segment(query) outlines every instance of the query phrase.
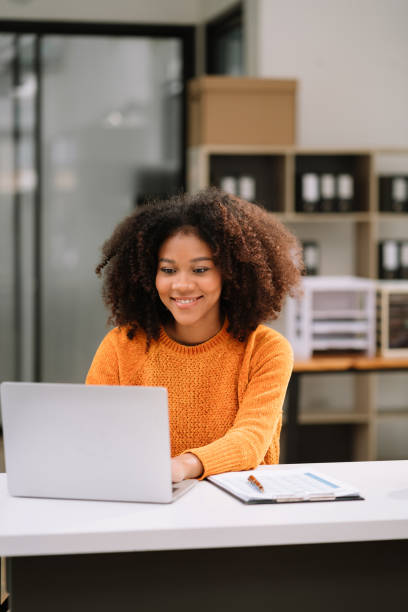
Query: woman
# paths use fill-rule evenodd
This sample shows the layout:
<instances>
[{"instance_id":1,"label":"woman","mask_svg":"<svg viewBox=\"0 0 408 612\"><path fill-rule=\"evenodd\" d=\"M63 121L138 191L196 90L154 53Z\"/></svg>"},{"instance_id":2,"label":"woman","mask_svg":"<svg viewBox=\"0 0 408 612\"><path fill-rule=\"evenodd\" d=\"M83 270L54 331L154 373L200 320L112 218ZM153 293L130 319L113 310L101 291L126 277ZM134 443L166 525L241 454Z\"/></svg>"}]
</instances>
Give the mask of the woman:
<instances>
[{"instance_id":1,"label":"woman","mask_svg":"<svg viewBox=\"0 0 408 612\"><path fill-rule=\"evenodd\" d=\"M299 283L302 266L299 246L294 236L278 221L260 207L210 187L194 196L180 195L167 201L145 205L121 222L103 248L103 259L96 269L98 274L104 273L103 299L111 312L110 320L116 327L108 333L97 350L87 377L88 384L165 386L168 390L173 482L222 472L253 469L260 464L278 463L283 402L293 363L291 348L285 337L261 323L277 317L287 294L293 294Z\"/></svg>"}]
</instances>

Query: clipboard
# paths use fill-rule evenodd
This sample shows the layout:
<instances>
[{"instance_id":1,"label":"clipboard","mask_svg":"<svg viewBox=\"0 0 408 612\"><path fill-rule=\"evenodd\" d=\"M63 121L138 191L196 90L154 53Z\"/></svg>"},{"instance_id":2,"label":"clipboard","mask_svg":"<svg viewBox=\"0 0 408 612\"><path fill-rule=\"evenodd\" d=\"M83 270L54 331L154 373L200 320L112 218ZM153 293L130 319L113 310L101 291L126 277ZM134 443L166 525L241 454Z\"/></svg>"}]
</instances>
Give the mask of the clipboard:
<instances>
[{"instance_id":1,"label":"clipboard","mask_svg":"<svg viewBox=\"0 0 408 612\"><path fill-rule=\"evenodd\" d=\"M237 472L228 472L211 476L206 479L213 484L247 504L268 504L326 502L364 500L357 488L353 485L341 481L310 467L289 468L272 466L260 466L254 470ZM251 475L257 482L262 485L263 491L249 481Z\"/></svg>"}]
</instances>

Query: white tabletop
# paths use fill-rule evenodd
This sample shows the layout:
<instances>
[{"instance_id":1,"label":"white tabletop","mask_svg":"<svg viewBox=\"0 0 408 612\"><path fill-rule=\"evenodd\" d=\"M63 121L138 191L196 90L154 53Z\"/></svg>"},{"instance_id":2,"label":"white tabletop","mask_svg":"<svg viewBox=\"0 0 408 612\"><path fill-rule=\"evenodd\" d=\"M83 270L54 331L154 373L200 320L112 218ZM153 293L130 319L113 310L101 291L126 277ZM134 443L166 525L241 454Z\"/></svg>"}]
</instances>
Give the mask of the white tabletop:
<instances>
[{"instance_id":1,"label":"white tabletop","mask_svg":"<svg viewBox=\"0 0 408 612\"><path fill-rule=\"evenodd\" d=\"M368 462L309 464L315 469L356 486L364 497L365 501L330 502L248 506L206 481L200 482L182 498L169 505L20 498L11 497L8 492L6 474L0 474L0 556L9 556L184 549L298 544L396 539L408 539L408 461L388 461L384 462ZM284 469L289 466L281 465L270 469Z\"/></svg>"}]
</instances>

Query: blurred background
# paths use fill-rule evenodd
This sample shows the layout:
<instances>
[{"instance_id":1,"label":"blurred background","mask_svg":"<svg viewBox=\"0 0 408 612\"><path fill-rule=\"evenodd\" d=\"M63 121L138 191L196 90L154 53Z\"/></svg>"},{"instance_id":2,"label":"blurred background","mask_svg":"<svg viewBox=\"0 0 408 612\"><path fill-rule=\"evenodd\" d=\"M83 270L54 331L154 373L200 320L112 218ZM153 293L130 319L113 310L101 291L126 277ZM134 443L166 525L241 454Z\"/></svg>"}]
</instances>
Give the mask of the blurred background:
<instances>
[{"instance_id":1,"label":"blurred background","mask_svg":"<svg viewBox=\"0 0 408 612\"><path fill-rule=\"evenodd\" d=\"M407 154L382 160L383 170L408 174L408 3L404 0L249 0L240 2L225 0L98 0L3 0L0 6L0 380L83 382L93 355L107 329L99 282L94 273L101 247L117 223L147 197L163 197L188 187L188 119L187 82L193 78L208 74L296 80L296 145L305 149L407 149ZM301 240L319 243L322 274L354 274L356 256L355 223L298 223L294 217L289 224ZM379 406L399 406L399 416L377 425L376 458L408 458L408 419L406 413L406 375L400 372L379 377L375 391ZM345 406L352 411L354 382L352 376L339 380L325 376L305 382L301 403L305 411L317 405L329 412ZM379 237L408 237L407 218L385 219L375 229Z\"/></svg>"}]
</instances>

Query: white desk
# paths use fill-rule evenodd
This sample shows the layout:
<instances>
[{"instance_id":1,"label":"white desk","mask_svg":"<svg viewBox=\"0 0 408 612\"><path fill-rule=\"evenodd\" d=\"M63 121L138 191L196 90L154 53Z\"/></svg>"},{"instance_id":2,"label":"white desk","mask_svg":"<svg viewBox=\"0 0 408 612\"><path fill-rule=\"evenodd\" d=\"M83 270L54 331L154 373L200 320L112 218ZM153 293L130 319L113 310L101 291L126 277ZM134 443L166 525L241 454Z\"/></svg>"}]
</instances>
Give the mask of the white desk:
<instances>
[{"instance_id":1,"label":"white desk","mask_svg":"<svg viewBox=\"0 0 408 612\"><path fill-rule=\"evenodd\" d=\"M347 610L362 609L372 595L375 606L384 600L384 606L408 596L407 580L408 570L408 461L316 464L314 468L356 485L365 497L363 501L247 506L207 482L202 482L174 504L165 505L10 498L7 490L6 475L0 475L0 555L11 558L13 612L59 610L133 610L136 602L138 610L191 610L194 596L194 610L223 609L221 602L229 602L234 612L254 605L257 599L261 605L302 605L303 610L317 610L315 592L318 582L320 595L332 600L329 607L332 612L347 604Z\"/></svg>"}]
</instances>

